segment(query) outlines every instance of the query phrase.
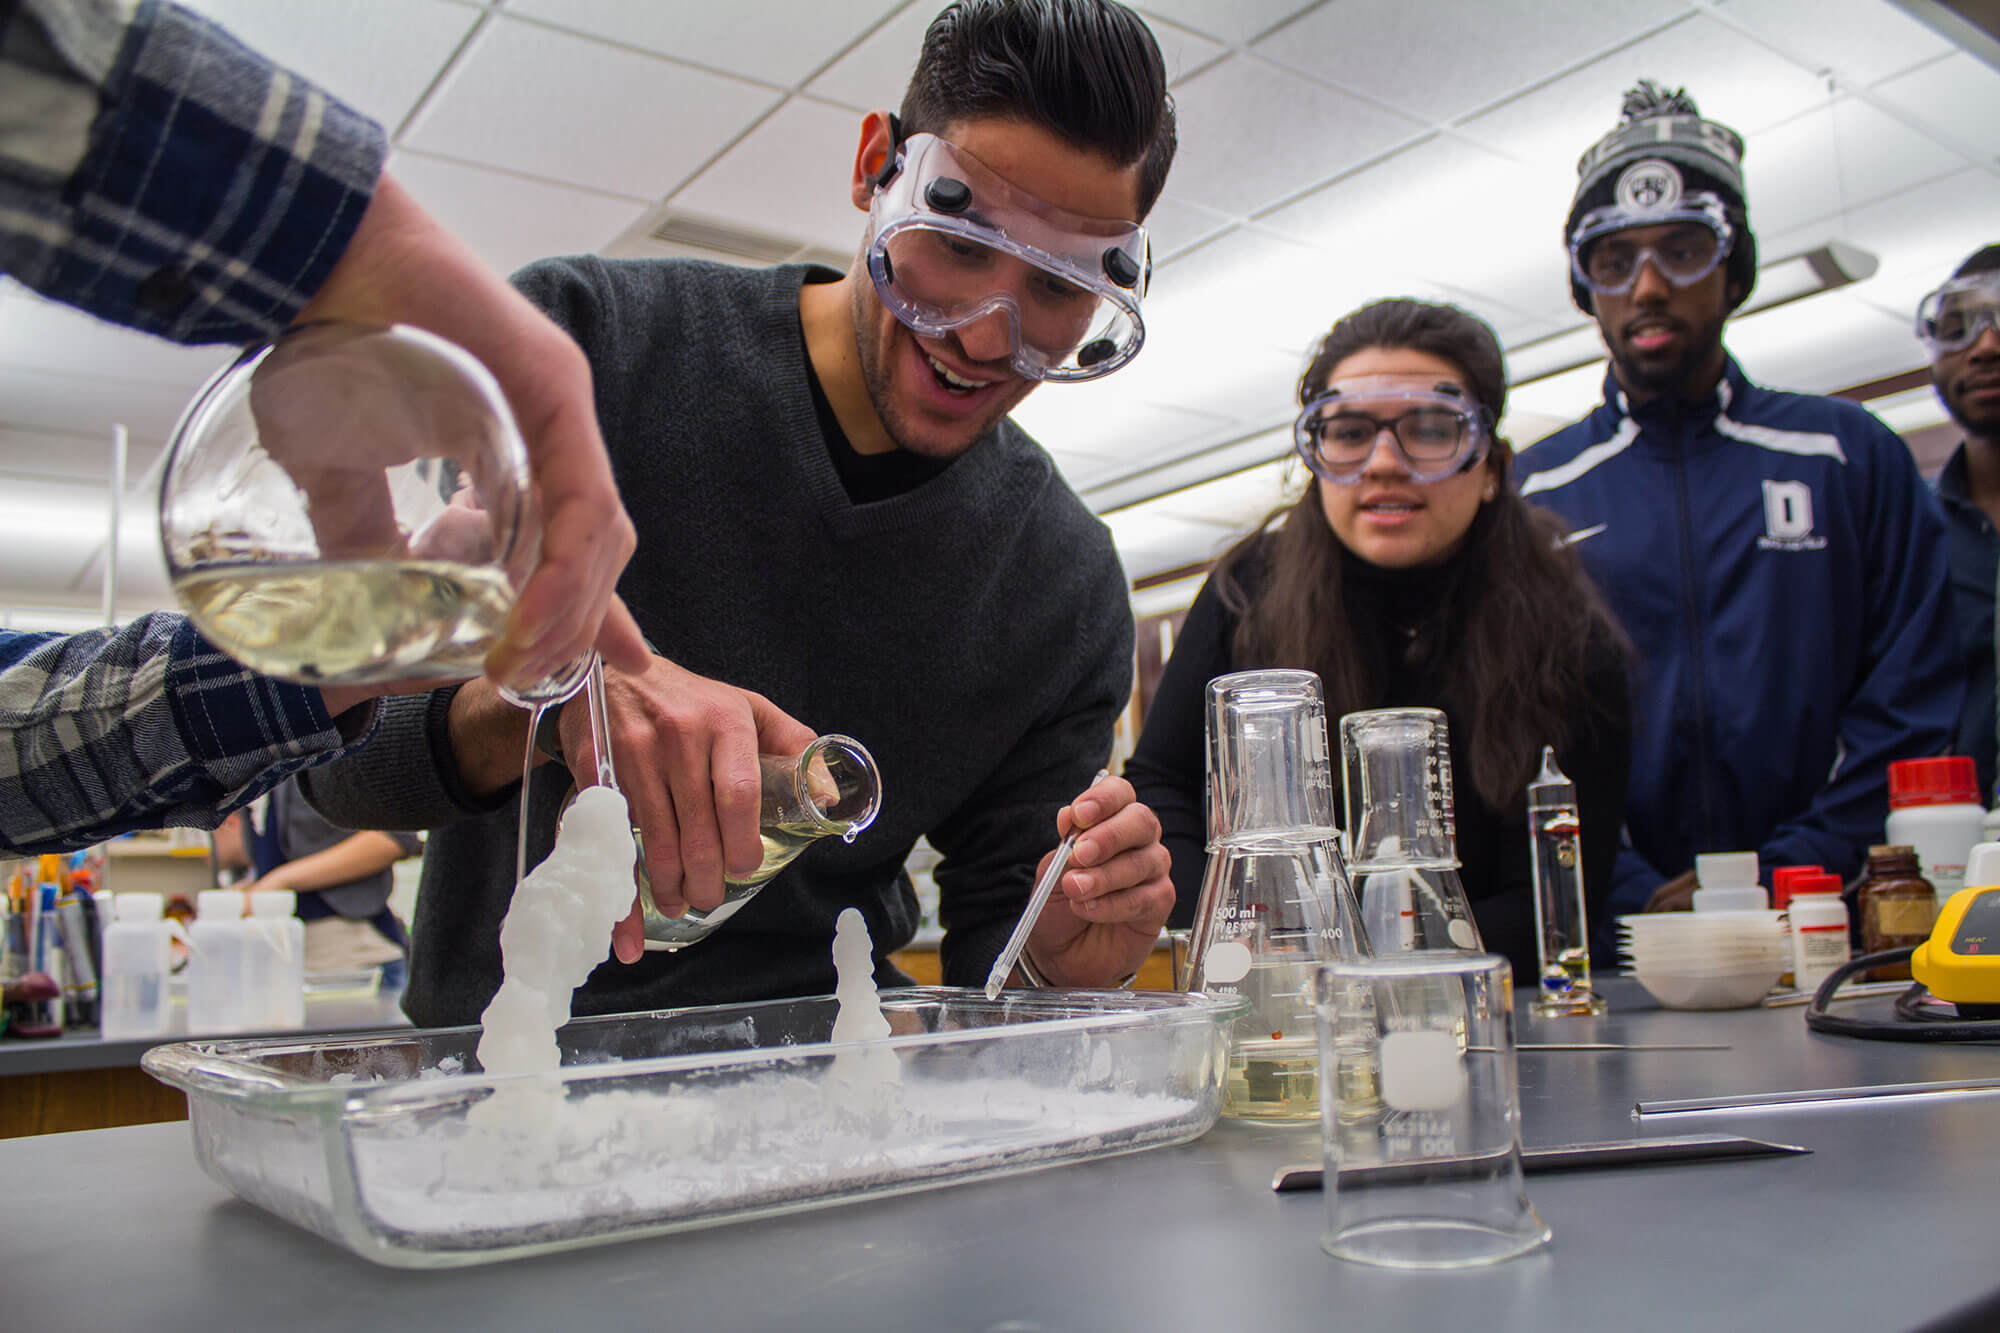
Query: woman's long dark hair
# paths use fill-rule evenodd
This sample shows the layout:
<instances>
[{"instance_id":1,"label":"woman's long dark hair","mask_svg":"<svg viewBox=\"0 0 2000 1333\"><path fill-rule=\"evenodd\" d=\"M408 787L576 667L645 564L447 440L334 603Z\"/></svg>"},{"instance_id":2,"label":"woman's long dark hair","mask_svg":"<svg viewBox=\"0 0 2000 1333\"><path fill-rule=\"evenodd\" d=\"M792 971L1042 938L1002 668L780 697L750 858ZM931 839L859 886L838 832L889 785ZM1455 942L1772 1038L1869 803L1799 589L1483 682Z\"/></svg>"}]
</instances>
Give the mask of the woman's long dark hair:
<instances>
[{"instance_id":1,"label":"woman's long dark hair","mask_svg":"<svg viewBox=\"0 0 2000 1333\"><path fill-rule=\"evenodd\" d=\"M1420 640L1448 644L1453 660L1447 700L1471 716L1471 735L1460 739L1477 793L1495 810L1510 807L1537 770L1543 744L1563 745L1586 698L1585 677L1610 644L1622 650L1624 639L1570 550L1557 544L1567 530L1554 515L1525 503L1513 485L1511 445L1497 438L1486 462L1496 486L1496 498L1482 506L1466 537L1463 574L1449 595L1424 612ZM1342 561L1349 558L1322 511L1317 486L1309 484L1302 498L1278 509L1220 560L1215 579L1223 604L1240 618L1232 648L1241 667L1304 667L1320 674L1330 717L1382 705L1388 682L1373 679L1353 644L1343 597ZM1361 307L1332 326L1298 384L1301 405L1323 392L1336 365L1367 348L1415 349L1442 358L1458 368L1475 400L1498 422L1505 408L1506 381L1502 348L1485 322L1455 306L1392 298ZM1253 553L1263 569L1253 598L1237 573Z\"/></svg>"}]
</instances>

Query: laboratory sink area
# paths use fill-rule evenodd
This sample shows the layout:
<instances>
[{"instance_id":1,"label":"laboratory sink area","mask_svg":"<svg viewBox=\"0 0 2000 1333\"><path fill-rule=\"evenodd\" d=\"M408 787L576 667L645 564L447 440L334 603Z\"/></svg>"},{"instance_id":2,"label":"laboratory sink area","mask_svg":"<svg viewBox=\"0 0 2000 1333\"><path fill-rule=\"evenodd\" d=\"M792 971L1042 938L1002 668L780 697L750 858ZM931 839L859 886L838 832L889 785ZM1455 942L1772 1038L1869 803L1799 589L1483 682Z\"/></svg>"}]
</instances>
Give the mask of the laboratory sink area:
<instances>
[{"instance_id":1,"label":"laboratory sink area","mask_svg":"<svg viewBox=\"0 0 2000 1333\"><path fill-rule=\"evenodd\" d=\"M1514 1018L1526 1195L1553 1238L1525 1257L1458 1272L1400 1271L1331 1257L1320 1248L1329 1213L1321 1190L1273 1191L1280 1170L1321 1163L1321 1127L1223 1118L1198 1137L939 1186L478 1266L414 1271L378 1265L238 1197L201 1171L188 1124L146 1125L0 1142L0 1218L11 1238L6 1307L16 1327L537 1329L561 1326L854 1330L1435 1329L1546 1330L1555 1319L1606 1328L1989 1329L2000 1325L2000 1278L1990 1262L1990 1201L2000 1190L1991 1126L2000 1107L2000 1053L1985 1045L1870 1042L1809 1032L1798 1004L1715 1012L1662 1010L1631 980L1600 979L1611 1012L1601 1017L1536 1018L1522 998ZM1537 1169L1536 1147L1727 1135L1807 1149L1805 1153ZM1874 996L1834 1006L1858 1017L1888 1017L1890 1000ZM328 1170L294 1154L300 1181ZM119 1254L117 1281L102 1281L104 1254ZM283 1136L271 1108L244 1108Z\"/></svg>"}]
</instances>

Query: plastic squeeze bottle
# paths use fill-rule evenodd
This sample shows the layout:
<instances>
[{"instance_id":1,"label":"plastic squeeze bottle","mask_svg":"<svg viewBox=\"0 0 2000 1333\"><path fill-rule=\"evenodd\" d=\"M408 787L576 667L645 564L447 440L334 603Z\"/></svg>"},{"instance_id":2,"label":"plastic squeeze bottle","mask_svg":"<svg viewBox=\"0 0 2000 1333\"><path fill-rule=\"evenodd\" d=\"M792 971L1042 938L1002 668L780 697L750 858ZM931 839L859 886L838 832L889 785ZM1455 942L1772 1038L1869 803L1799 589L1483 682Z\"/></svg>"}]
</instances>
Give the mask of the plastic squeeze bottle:
<instances>
[{"instance_id":1,"label":"plastic squeeze bottle","mask_svg":"<svg viewBox=\"0 0 2000 1333\"><path fill-rule=\"evenodd\" d=\"M169 1013L170 932L174 925L163 918L164 900L160 893L122 892L110 897L116 918L104 933L101 1032L105 1041L166 1035Z\"/></svg>"},{"instance_id":2,"label":"plastic squeeze bottle","mask_svg":"<svg viewBox=\"0 0 2000 1333\"><path fill-rule=\"evenodd\" d=\"M1756 852L1705 853L1696 857L1696 873L1699 886L1693 895L1692 906L1695 912L1746 910L1767 910L1770 906L1768 896L1758 881L1759 864Z\"/></svg>"}]
</instances>

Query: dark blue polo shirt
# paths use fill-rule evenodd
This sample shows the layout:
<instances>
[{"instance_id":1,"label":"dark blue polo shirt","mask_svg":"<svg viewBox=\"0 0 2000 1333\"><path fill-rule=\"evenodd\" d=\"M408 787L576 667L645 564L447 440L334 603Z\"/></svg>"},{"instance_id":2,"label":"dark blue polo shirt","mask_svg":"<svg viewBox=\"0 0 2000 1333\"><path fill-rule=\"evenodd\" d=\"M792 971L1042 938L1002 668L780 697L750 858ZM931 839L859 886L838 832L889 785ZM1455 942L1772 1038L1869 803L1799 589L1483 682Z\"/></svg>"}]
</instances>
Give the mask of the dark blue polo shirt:
<instances>
[{"instance_id":1,"label":"dark blue polo shirt","mask_svg":"<svg viewBox=\"0 0 2000 1333\"><path fill-rule=\"evenodd\" d=\"M1964 444L1960 444L1936 479L1935 488L1945 515L1949 537L1949 573L1955 616L1966 665L1967 684L1953 753L1974 758L1982 791L1989 805L1994 804L1996 742L1995 597L2000 575L2000 538L1989 518L1970 495Z\"/></svg>"}]
</instances>

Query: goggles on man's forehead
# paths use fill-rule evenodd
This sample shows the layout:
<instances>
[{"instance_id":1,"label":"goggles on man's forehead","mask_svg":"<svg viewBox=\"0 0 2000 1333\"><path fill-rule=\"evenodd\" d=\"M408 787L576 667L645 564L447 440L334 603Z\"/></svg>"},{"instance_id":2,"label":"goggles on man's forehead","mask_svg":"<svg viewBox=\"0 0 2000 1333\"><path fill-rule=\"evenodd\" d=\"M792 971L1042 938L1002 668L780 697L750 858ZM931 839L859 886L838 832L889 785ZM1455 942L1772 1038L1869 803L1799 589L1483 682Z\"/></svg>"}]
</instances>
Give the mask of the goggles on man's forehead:
<instances>
[{"instance_id":1,"label":"goggles on man's forehead","mask_svg":"<svg viewBox=\"0 0 2000 1333\"><path fill-rule=\"evenodd\" d=\"M1335 383L1305 406L1294 424L1295 448L1316 477L1337 485L1353 485L1363 479L1383 432L1389 432L1395 453L1410 479L1426 485L1475 468L1486 456L1492 440L1492 424L1487 410L1468 400L1458 385L1443 381L1430 390L1385 384L1373 377Z\"/></svg>"},{"instance_id":2,"label":"goggles on man's forehead","mask_svg":"<svg viewBox=\"0 0 2000 1333\"><path fill-rule=\"evenodd\" d=\"M2000 330L2000 271L1991 271L1951 280L1924 297L1918 308L1915 332L1934 358L1969 347L1987 327Z\"/></svg>"},{"instance_id":3,"label":"goggles on man's forehead","mask_svg":"<svg viewBox=\"0 0 2000 1333\"><path fill-rule=\"evenodd\" d=\"M1057 208L1015 187L954 144L920 132L898 144L873 196L867 262L875 287L892 315L919 335L935 338L987 318L1003 317L1011 334L1011 367L1025 379L1089 380L1111 373L1138 353L1144 337L1140 309L1151 262L1144 229L1136 223L1085 217Z\"/></svg>"},{"instance_id":4,"label":"goggles on man's forehead","mask_svg":"<svg viewBox=\"0 0 2000 1333\"><path fill-rule=\"evenodd\" d=\"M1631 291L1644 264L1649 261L1673 286L1686 287L1707 277L1731 253L1734 233L1720 198L1706 191L1684 196L1668 206L1652 208L1615 203L1589 211L1580 218L1568 241L1572 272L1578 281L1595 293L1619 295ZM1639 229L1663 228L1643 245L1626 233Z\"/></svg>"}]
</instances>

